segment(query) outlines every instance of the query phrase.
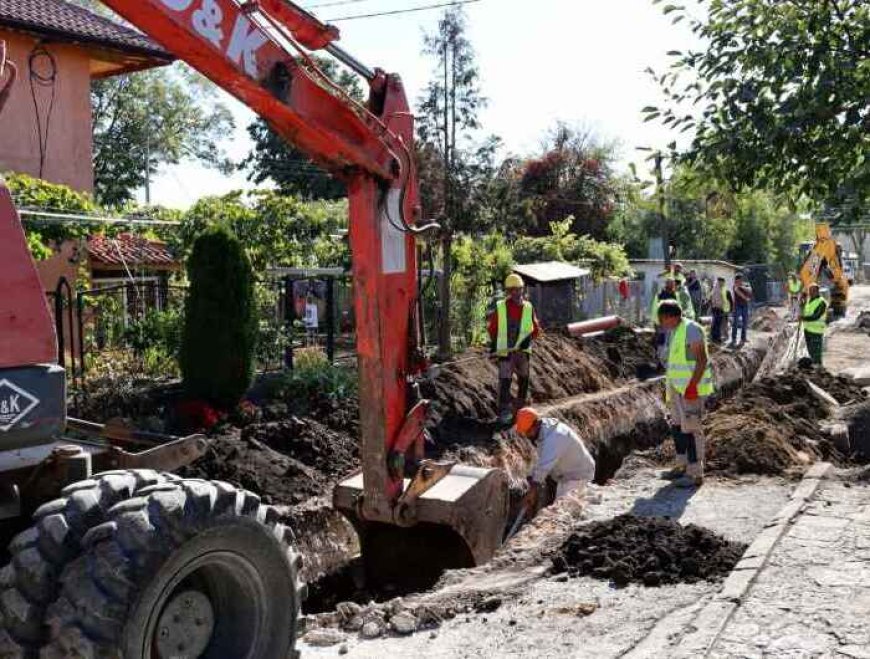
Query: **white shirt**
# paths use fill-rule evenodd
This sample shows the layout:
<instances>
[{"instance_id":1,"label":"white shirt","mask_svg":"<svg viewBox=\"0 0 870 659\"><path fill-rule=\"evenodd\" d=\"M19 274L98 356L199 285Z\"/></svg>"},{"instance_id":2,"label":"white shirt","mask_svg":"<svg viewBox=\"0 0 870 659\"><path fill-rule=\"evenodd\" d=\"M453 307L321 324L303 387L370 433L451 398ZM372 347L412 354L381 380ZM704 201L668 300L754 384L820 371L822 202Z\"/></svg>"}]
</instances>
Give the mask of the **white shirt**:
<instances>
[{"instance_id":1,"label":"white shirt","mask_svg":"<svg viewBox=\"0 0 870 659\"><path fill-rule=\"evenodd\" d=\"M538 442L538 460L532 474L532 479L538 483L543 483L548 476L556 482L567 481L592 481L595 473L595 462L580 438L568 425L552 418L542 419L541 435Z\"/></svg>"}]
</instances>

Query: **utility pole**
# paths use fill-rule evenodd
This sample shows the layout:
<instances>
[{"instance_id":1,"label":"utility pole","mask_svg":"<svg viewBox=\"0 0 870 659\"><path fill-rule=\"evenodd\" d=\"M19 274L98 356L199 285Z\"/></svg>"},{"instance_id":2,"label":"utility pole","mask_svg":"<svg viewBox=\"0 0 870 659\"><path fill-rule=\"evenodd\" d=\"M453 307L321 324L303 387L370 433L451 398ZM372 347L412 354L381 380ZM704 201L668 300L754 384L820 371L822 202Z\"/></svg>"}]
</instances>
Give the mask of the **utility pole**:
<instances>
[{"instance_id":1,"label":"utility pole","mask_svg":"<svg viewBox=\"0 0 870 659\"><path fill-rule=\"evenodd\" d=\"M656 182L657 188L656 192L659 210L660 222L664 251L664 262L666 271L670 271L671 267L670 233L666 207L665 188L663 170L663 156L661 151L656 151L653 156Z\"/></svg>"}]
</instances>

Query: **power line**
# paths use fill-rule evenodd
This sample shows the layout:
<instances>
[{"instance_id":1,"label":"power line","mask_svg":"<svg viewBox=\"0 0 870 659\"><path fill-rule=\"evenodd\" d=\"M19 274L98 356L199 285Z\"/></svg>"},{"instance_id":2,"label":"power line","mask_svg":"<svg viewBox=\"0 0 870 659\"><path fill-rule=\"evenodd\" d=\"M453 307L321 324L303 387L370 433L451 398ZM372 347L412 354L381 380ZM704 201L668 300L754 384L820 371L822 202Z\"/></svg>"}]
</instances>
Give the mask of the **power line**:
<instances>
[{"instance_id":1,"label":"power line","mask_svg":"<svg viewBox=\"0 0 870 659\"><path fill-rule=\"evenodd\" d=\"M380 12L368 14L355 15L326 19L326 22L335 22L379 17L410 13L423 11L447 7L458 6L480 2L483 0L458 0L451 2L445 2L437 4L421 6L412 8Z\"/></svg>"},{"instance_id":2,"label":"power line","mask_svg":"<svg viewBox=\"0 0 870 659\"><path fill-rule=\"evenodd\" d=\"M337 0L339 1L328 2L311 5L309 5L304 9L309 10L319 8L338 6L352 4L356 4L362 2L368 2L372 0Z\"/></svg>"}]
</instances>

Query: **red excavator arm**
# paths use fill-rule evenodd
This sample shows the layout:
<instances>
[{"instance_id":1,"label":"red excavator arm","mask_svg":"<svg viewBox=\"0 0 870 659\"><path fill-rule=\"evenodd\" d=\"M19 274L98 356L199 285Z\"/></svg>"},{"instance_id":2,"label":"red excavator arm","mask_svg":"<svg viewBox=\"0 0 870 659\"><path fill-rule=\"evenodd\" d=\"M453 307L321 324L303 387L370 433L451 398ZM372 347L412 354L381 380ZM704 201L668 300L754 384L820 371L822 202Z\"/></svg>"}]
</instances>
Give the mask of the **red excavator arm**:
<instances>
[{"instance_id":1,"label":"red excavator arm","mask_svg":"<svg viewBox=\"0 0 870 659\"><path fill-rule=\"evenodd\" d=\"M487 559L498 545L506 512L506 487L500 471L425 467L408 484L404 479L405 455L422 456L423 424L428 403L412 399L412 379L421 372L416 316L416 224L420 214L413 149L414 122L400 77L377 70L371 72L335 45L340 33L290 2L282 0L135 0L102 0L105 4L263 117L276 132L348 184L349 224L360 380L362 479L345 481L336 491L336 506L351 515L358 526L381 522L411 526L421 521L449 525L461 537L476 561ZM324 49L366 77L371 94L366 107L357 103L318 70L305 51Z\"/></svg>"}]
</instances>

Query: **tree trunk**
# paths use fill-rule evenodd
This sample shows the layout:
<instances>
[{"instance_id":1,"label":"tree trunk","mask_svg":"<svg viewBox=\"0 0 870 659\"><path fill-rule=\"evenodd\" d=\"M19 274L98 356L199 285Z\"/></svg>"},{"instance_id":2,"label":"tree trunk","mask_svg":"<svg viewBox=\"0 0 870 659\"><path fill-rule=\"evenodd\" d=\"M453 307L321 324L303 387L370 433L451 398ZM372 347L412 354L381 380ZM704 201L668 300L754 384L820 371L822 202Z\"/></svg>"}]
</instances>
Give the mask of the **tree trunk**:
<instances>
[{"instance_id":1,"label":"tree trunk","mask_svg":"<svg viewBox=\"0 0 870 659\"><path fill-rule=\"evenodd\" d=\"M451 328L451 287L452 263L451 250L453 237L449 231L445 231L441 238L442 256L442 274L439 284L440 311L439 334L439 359L443 361L450 358L452 354Z\"/></svg>"}]
</instances>

